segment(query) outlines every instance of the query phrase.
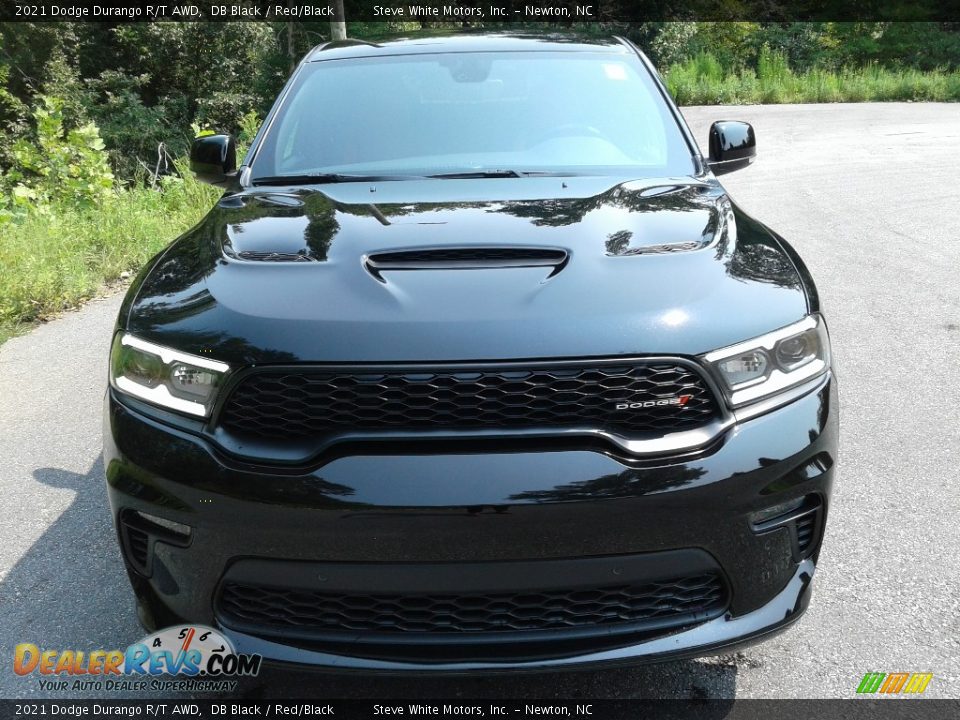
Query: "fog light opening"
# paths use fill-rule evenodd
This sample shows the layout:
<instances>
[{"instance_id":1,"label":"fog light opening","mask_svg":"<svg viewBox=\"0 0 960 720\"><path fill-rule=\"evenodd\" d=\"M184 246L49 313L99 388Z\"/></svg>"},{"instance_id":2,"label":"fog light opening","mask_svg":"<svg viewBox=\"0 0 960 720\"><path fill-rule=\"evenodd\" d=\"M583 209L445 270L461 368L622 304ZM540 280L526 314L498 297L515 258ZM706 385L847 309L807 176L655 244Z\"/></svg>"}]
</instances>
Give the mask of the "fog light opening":
<instances>
[{"instance_id":1,"label":"fog light opening","mask_svg":"<svg viewBox=\"0 0 960 720\"><path fill-rule=\"evenodd\" d=\"M784 528L790 533L791 555L796 562L811 556L818 545L822 534L823 521L822 502L818 495L813 494L768 507L753 513L750 517L753 531L758 534Z\"/></svg>"},{"instance_id":2,"label":"fog light opening","mask_svg":"<svg viewBox=\"0 0 960 720\"><path fill-rule=\"evenodd\" d=\"M156 534L164 536L163 530L178 537L184 541L189 541L192 531L190 526L164 518L140 511L133 511L132 514L143 523L156 526L162 530ZM145 530L149 531L150 527L144 527Z\"/></svg>"},{"instance_id":3,"label":"fog light opening","mask_svg":"<svg viewBox=\"0 0 960 720\"><path fill-rule=\"evenodd\" d=\"M133 510L125 510L120 515L119 527L121 538L121 544L128 563L140 574L149 578L152 571L152 559L155 543L160 542L179 547L186 547L190 543L192 530L190 526L144 512Z\"/></svg>"},{"instance_id":4,"label":"fog light opening","mask_svg":"<svg viewBox=\"0 0 960 720\"><path fill-rule=\"evenodd\" d=\"M778 519L782 516L786 516L803 506L807 497L800 497L783 503L777 504L753 513L750 516L751 522L755 527L767 524L769 520L774 520Z\"/></svg>"}]
</instances>

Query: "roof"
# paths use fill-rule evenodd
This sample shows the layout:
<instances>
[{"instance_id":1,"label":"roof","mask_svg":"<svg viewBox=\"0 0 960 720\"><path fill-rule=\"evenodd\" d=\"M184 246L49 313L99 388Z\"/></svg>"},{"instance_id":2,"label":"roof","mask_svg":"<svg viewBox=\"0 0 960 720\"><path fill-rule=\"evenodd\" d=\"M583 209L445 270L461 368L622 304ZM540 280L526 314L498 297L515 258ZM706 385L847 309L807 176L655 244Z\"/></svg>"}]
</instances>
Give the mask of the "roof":
<instances>
[{"instance_id":1,"label":"roof","mask_svg":"<svg viewBox=\"0 0 960 720\"><path fill-rule=\"evenodd\" d=\"M449 34L435 33L391 38L373 41L355 40L350 39L330 42L316 47L307 54L305 61L310 62L333 59L435 53L479 52L606 52L623 55L632 51L621 40L611 37L599 37L553 34L539 34L501 32L489 33L478 34Z\"/></svg>"}]
</instances>

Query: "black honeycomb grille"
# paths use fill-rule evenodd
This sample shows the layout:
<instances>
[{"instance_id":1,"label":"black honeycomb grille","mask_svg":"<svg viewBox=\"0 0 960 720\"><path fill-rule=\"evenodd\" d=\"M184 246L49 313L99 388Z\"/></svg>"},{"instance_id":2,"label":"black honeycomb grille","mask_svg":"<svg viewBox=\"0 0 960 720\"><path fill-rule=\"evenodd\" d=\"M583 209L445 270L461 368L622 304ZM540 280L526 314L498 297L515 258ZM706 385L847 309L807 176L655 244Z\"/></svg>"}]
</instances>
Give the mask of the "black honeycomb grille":
<instances>
[{"instance_id":1,"label":"black honeycomb grille","mask_svg":"<svg viewBox=\"0 0 960 720\"><path fill-rule=\"evenodd\" d=\"M528 591L520 593L466 594L338 594L227 582L218 597L218 613L229 625L231 621L272 629L297 628L310 631L357 631L387 633L439 633L552 630L615 624L656 625L701 621L720 614L728 604L725 586L717 574L705 573L682 578L632 585L615 585L585 589Z\"/></svg>"},{"instance_id":2,"label":"black honeycomb grille","mask_svg":"<svg viewBox=\"0 0 960 720\"><path fill-rule=\"evenodd\" d=\"M274 370L255 373L241 381L227 399L219 420L227 430L241 435L281 439L326 436L349 431L388 429L411 431L445 429L462 430L492 428L558 428L574 426L625 433L632 436L676 432L700 427L716 416L718 409L712 393L698 372L684 365L669 362L567 367L499 368L495 370L368 373L326 372L322 370ZM616 409L622 403L631 403L629 408Z\"/></svg>"}]
</instances>

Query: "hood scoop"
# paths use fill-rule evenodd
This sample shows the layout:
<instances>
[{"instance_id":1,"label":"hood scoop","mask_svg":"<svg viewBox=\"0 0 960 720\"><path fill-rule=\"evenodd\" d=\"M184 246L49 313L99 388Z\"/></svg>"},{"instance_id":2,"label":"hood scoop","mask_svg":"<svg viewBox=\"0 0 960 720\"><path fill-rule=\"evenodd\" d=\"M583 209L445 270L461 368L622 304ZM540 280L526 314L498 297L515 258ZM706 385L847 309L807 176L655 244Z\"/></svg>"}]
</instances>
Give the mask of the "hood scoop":
<instances>
[{"instance_id":1,"label":"hood scoop","mask_svg":"<svg viewBox=\"0 0 960 720\"><path fill-rule=\"evenodd\" d=\"M546 267L553 268L551 275L561 270L568 260L568 252L558 248L524 247L446 247L442 248L425 248L374 253L366 257L366 268L379 279L382 271L413 270L475 269Z\"/></svg>"}]
</instances>

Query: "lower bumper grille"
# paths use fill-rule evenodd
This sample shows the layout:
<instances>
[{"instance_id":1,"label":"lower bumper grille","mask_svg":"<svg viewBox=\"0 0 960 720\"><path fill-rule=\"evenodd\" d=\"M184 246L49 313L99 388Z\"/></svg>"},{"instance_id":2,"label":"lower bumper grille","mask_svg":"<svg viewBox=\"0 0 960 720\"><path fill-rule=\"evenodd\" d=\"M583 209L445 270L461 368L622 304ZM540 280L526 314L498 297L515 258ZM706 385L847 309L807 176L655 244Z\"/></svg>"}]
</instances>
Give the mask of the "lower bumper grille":
<instances>
[{"instance_id":1,"label":"lower bumper grille","mask_svg":"<svg viewBox=\"0 0 960 720\"><path fill-rule=\"evenodd\" d=\"M225 583L218 599L218 613L227 623L276 630L299 629L314 633L347 632L369 632L377 634L515 632L627 626L641 633L645 629L672 627L706 620L721 614L728 604L726 586L718 574L708 572L669 580L628 585L614 585L566 590L455 594L337 594L233 582Z\"/></svg>"}]
</instances>

